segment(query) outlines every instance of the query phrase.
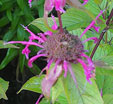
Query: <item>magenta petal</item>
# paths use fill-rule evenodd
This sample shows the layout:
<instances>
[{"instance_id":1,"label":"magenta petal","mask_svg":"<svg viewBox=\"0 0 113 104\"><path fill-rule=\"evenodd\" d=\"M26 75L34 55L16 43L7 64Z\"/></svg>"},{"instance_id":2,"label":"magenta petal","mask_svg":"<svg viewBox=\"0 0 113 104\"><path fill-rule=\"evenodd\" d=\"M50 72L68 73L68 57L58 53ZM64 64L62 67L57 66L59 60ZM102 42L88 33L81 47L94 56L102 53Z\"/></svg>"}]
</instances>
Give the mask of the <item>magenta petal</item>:
<instances>
[{"instance_id":1,"label":"magenta petal","mask_svg":"<svg viewBox=\"0 0 113 104\"><path fill-rule=\"evenodd\" d=\"M29 45L28 45L22 50L22 54L25 54L26 58L29 59L29 53L31 52L28 48Z\"/></svg>"},{"instance_id":2,"label":"magenta petal","mask_svg":"<svg viewBox=\"0 0 113 104\"><path fill-rule=\"evenodd\" d=\"M42 88L42 91L45 97L48 98L50 97L50 91L52 87L57 80L60 75L61 75L62 71L62 65L58 65L57 68L56 73L54 73L55 69L53 67L50 72L43 80L41 84Z\"/></svg>"},{"instance_id":3,"label":"magenta petal","mask_svg":"<svg viewBox=\"0 0 113 104\"><path fill-rule=\"evenodd\" d=\"M97 17L96 16L95 20L94 20L89 24L91 25L88 25L81 35L80 37L81 39L83 35L93 26L94 26L95 22L103 12L102 10L101 10Z\"/></svg>"},{"instance_id":4,"label":"magenta petal","mask_svg":"<svg viewBox=\"0 0 113 104\"><path fill-rule=\"evenodd\" d=\"M41 48L43 48L43 46L34 42L30 42L29 40L29 42L23 41L11 41L7 43L10 44L20 43L24 45L33 45L37 46Z\"/></svg>"},{"instance_id":5,"label":"magenta petal","mask_svg":"<svg viewBox=\"0 0 113 104\"><path fill-rule=\"evenodd\" d=\"M40 99L44 96L41 94L35 104L39 104Z\"/></svg>"},{"instance_id":6,"label":"magenta petal","mask_svg":"<svg viewBox=\"0 0 113 104\"><path fill-rule=\"evenodd\" d=\"M54 16L52 14L51 18L52 17L54 24L52 27L53 30L56 30L58 27Z\"/></svg>"},{"instance_id":7,"label":"magenta petal","mask_svg":"<svg viewBox=\"0 0 113 104\"><path fill-rule=\"evenodd\" d=\"M54 71L55 74L56 72L57 67L61 60L59 59L58 59L55 64Z\"/></svg>"},{"instance_id":8,"label":"magenta petal","mask_svg":"<svg viewBox=\"0 0 113 104\"><path fill-rule=\"evenodd\" d=\"M82 0L85 2L81 5L85 5L88 1L89 0Z\"/></svg>"},{"instance_id":9,"label":"magenta petal","mask_svg":"<svg viewBox=\"0 0 113 104\"><path fill-rule=\"evenodd\" d=\"M100 27L98 27L94 25L91 27L94 28L96 32L99 32Z\"/></svg>"},{"instance_id":10,"label":"magenta petal","mask_svg":"<svg viewBox=\"0 0 113 104\"><path fill-rule=\"evenodd\" d=\"M64 71L64 77L68 76L67 75L68 68L67 61L64 61L63 65Z\"/></svg>"},{"instance_id":11,"label":"magenta petal","mask_svg":"<svg viewBox=\"0 0 113 104\"><path fill-rule=\"evenodd\" d=\"M49 69L53 61L53 59L50 59L48 62L47 66L48 68Z\"/></svg>"},{"instance_id":12,"label":"magenta petal","mask_svg":"<svg viewBox=\"0 0 113 104\"><path fill-rule=\"evenodd\" d=\"M32 7L31 3L32 1L33 0L28 0L28 1L30 8Z\"/></svg>"},{"instance_id":13,"label":"magenta petal","mask_svg":"<svg viewBox=\"0 0 113 104\"><path fill-rule=\"evenodd\" d=\"M55 8L56 10L62 12L60 13L65 13L65 11L63 9L64 5L65 7L66 0L54 0L55 4Z\"/></svg>"},{"instance_id":14,"label":"magenta petal","mask_svg":"<svg viewBox=\"0 0 113 104\"><path fill-rule=\"evenodd\" d=\"M103 96L103 92L101 87L100 95L101 93L101 96Z\"/></svg>"},{"instance_id":15,"label":"magenta petal","mask_svg":"<svg viewBox=\"0 0 113 104\"><path fill-rule=\"evenodd\" d=\"M38 58L44 56L46 56L46 54L39 54L35 56L33 56L33 57L29 59L28 64L29 67L32 67L32 63Z\"/></svg>"},{"instance_id":16,"label":"magenta petal","mask_svg":"<svg viewBox=\"0 0 113 104\"><path fill-rule=\"evenodd\" d=\"M83 41L83 43L88 42L86 41L94 40L94 43L97 43L98 39L97 37L92 37L90 38L89 38Z\"/></svg>"},{"instance_id":17,"label":"magenta petal","mask_svg":"<svg viewBox=\"0 0 113 104\"><path fill-rule=\"evenodd\" d=\"M29 32L31 36L29 37L31 41L32 40L36 39L39 40L40 42L44 42L44 40L37 36L31 31L27 28L27 25L26 28L23 24L22 27L23 27Z\"/></svg>"},{"instance_id":18,"label":"magenta petal","mask_svg":"<svg viewBox=\"0 0 113 104\"><path fill-rule=\"evenodd\" d=\"M86 76L86 80L91 84L92 83L89 79L91 78L91 75L89 74L91 74L89 70L88 71L88 67L82 59L77 59L80 64L81 62L82 67L83 65L84 72Z\"/></svg>"}]
</instances>

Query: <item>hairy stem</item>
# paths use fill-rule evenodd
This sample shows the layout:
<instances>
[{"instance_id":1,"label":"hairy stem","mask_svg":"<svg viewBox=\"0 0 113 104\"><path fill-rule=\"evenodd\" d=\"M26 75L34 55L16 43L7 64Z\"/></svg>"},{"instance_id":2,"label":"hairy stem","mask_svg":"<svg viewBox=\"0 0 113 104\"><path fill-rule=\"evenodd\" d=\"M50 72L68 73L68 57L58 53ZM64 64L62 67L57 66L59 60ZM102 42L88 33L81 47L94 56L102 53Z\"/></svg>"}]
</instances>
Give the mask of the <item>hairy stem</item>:
<instances>
[{"instance_id":1,"label":"hairy stem","mask_svg":"<svg viewBox=\"0 0 113 104\"><path fill-rule=\"evenodd\" d=\"M59 20L60 30L61 34L63 32L63 28L62 24L61 15L60 11L57 11L58 18Z\"/></svg>"}]
</instances>

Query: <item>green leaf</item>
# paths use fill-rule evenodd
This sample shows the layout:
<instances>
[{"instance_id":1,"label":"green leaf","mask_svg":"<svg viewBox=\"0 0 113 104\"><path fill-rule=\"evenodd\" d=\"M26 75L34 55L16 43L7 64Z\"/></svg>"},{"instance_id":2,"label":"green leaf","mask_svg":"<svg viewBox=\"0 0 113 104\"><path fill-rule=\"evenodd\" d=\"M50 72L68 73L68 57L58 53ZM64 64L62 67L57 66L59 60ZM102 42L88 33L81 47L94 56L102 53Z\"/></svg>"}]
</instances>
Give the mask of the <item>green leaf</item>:
<instances>
[{"instance_id":1,"label":"green leaf","mask_svg":"<svg viewBox=\"0 0 113 104\"><path fill-rule=\"evenodd\" d=\"M67 30L72 31L70 30L75 30L75 29L83 27L87 27L91 21L91 19L87 13L78 9L72 8L70 10L69 8L66 12L66 13L63 14L62 17L63 26L67 28Z\"/></svg>"},{"instance_id":2,"label":"green leaf","mask_svg":"<svg viewBox=\"0 0 113 104\"><path fill-rule=\"evenodd\" d=\"M0 70L4 68L5 66L6 68L6 65L18 55L18 50L13 48L9 48L5 57L1 63L0 66Z\"/></svg>"},{"instance_id":3,"label":"green leaf","mask_svg":"<svg viewBox=\"0 0 113 104\"><path fill-rule=\"evenodd\" d=\"M2 98L6 100L8 100L7 95L6 97L6 92L8 88L9 84L9 82L4 80L1 78L0 79L0 100Z\"/></svg>"},{"instance_id":4,"label":"green leaf","mask_svg":"<svg viewBox=\"0 0 113 104\"><path fill-rule=\"evenodd\" d=\"M43 98L39 104L50 104L50 101L44 98Z\"/></svg>"},{"instance_id":5,"label":"green leaf","mask_svg":"<svg viewBox=\"0 0 113 104\"><path fill-rule=\"evenodd\" d=\"M17 30L17 37L19 41L23 41L26 34L24 28L23 30L22 26L19 26Z\"/></svg>"},{"instance_id":6,"label":"green leaf","mask_svg":"<svg viewBox=\"0 0 113 104\"><path fill-rule=\"evenodd\" d=\"M12 44L7 44L2 40L0 40L0 49L7 48L20 48Z\"/></svg>"},{"instance_id":7,"label":"green leaf","mask_svg":"<svg viewBox=\"0 0 113 104\"><path fill-rule=\"evenodd\" d=\"M31 69L28 65L28 61L25 61L25 65L34 75L38 75L41 71L41 69L35 64L33 63L32 62L33 66Z\"/></svg>"},{"instance_id":8,"label":"green leaf","mask_svg":"<svg viewBox=\"0 0 113 104\"><path fill-rule=\"evenodd\" d=\"M106 44L100 44L96 51L96 53L94 55L93 60L101 60L103 58L104 60L105 56L111 55L109 54L112 54L113 50L113 49L110 45Z\"/></svg>"},{"instance_id":9,"label":"green leaf","mask_svg":"<svg viewBox=\"0 0 113 104\"><path fill-rule=\"evenodd\" d=\"M1 18L0 21L0 27L2 27L8 24L9 23L9 19L5 16Z\"/></svg>"},{"instance_id":10,"label":"green leaf","mask_svg":"<svg viewBox=\"0 0 113 104\"><path fill-rule=\"evenodd\" d=\"M103 104L103 101L100 95L100 93L94 79L91 79L92 83L93 84L89 84L86 80L86 77L85 77L83 69L81 65L79 64L72 64L72 68L76 78L76 85L74 82L72 78L72 77L68 71L68 73L66 78L65 79L63 75L62 78L62 83L60 82L59 84L57 83L55 83L59 85L56 86L60 85L59 86L59 88L57 87L56 91L55 89L54 91L56 92L53 92L53 89L52 92L53 94L54 93L58 92L59 94L60 90L62 90L61 95L62 95L63 91L64 93L65 94L68 104ZM55 95L51 95L54 96L55 98ZM57 100L58 102L58 97ZM62 104L61 101L60 103Z\"/></svg>"},{"instance_id":11,"label":"green leaf","mask_svg":"<svg viewBox=\"0 0 113 104\"><path fill-rule=\"evenodd\" d=\"M87 4L85 6L90 12L96 16L99 14L100 10L99 6L96 4L94 0L89 0ZM98 1L99 1L100 0L98 0Z\"/></svg>"},{"instance_id":12,"label":"green leaf","mask_svg":"<svg viewBox=\"0 0 113 104\"><path fill-rule=\"evenodd\" d=\"M73 8L69 9L62 15L63 28L64 27L68 28L66 29L70 31L77 29L77 28L86 27L91 21L91 19L88 15L88 14L80 10ZM47 29L44 25L44 19L42 18L37 18L39 19L35 19L33 22L29 23L37 27L41 30L45 32L46 30L47 32ZM51 18L48 18L48 22L51 27L53 24L53 22ZM56 18L57 23L58 25L58 21Z\"/></svg>"},{"instance_id":13,"label":"green leaf","mask_svg":"<svg viewBox=\"0 0 113 104\"><path fill-rule=\"evenodd\" d=\"M103 1L101 0L95 0L93 1L97 4L99 4Z\"/></svg>"},{"instance_id":14,"label":"green leaf","mask_svg":"<svg viewBox=\"0 0 113 104\"><path fill-rule=\"evenodd\" d=\"M8 41L12 39L15 34L16 31L12 30L11 30L6 33L5 34L3 38L4 41Z\"/></svg>"},{"instance_id":15,"label":"green leaf","mask_svg":"<svg viewBox=\"0 0 113 104\"><path fill-rule=\"evenodd\" d=\"M41 82L45 76L43 75L39 77L37 76L35 76L29 79L22 87L18 92L19 93L23 90L27 90L32 91L38 93L42 93L41 88Z\"/></svg>"},{"instance_id":16,"label":"green leaf","mask_svg":"<svg viewBox=\"0 0 113 104\"><path fill-rule=\"evenodd\" d=\"M8 19L11 21L12 21L12 15L11 10L7 10L7 13L6 11Z\"/></svg>"},{"instance_id":17,"label":"green leaf","mask_svg":"<svg viewBox=\"0 0 113 104\"><path fill-rule=\"evenodd\" d=\"M113 94L106 94L103 96L104 104L113 104Z\"/></svg>"},{"instance_id":18,"label":"green leaf","mask_svg":"<svg viewBox=\"0 0 113 104\"><path fill-rule=\"evenodd\" d=\"M23 72L25 63L25 55L22 54L22 51L23 47L22 45L20 49L19 52L20 50L19 55L19 65L21 73Z\"/></svg>"}]
</instances>

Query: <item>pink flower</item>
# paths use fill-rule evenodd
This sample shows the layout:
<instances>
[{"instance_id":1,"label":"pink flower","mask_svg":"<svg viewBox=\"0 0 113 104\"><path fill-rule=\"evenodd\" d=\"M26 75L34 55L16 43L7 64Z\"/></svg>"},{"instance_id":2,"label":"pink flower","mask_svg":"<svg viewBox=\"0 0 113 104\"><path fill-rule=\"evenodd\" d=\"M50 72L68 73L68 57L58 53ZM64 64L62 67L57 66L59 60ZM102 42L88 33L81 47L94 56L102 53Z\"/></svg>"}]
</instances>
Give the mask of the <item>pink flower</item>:
<instances>
[{"instance_id":1,"label":"pink flower","mask_svg":"<svg viewBox=\"0 0 113 104\"><path fill-rule=\"evenodd\" d=\"M57 25L55 20L53 16L54 25L51 27L55 30L56 29L58 30L57 34L56 32L55 34L49 31L44 33L40 33L37 35L36 35L29 30L28 28L23 26L30 34L29 40L28 42L24 41L15 41L7 42L12 44L16 43L20 43L26 46L23 52L28 57L29 52L28 48L30 45L34 45L39 47L42 48L37 54L37 55L30 58L28 62L28 66L31 67L32 67L32 64L37 58L42 57L47 57L47 62L48 62L47 66L43 69L43 71L45 70L48 72L49 69L51 64L54 63L55 63L55 65L43 80L42 83L42 89L44 96L49 97L50 95L50 90L53 85L61 74L64 69L64 78L65 76L66 78L68 70L70 72L75 83L76 85L76 79L73 72L71 67L71 63L75 63L75 64L79 63L83 66L85 75L86 76L86 80L90 83L91 83L90 78L94 77L94 74L91 72L95 72L94 69L95 71L94 65L91 59L83 53L85 52L84 47L81 40L80 40L78 36L74 35L70 35L67 31L67 30L64 29L62 33L59 32ZM85 42L93 39L95 42L97 39L95 36L84 41ZM38 43L32 41L34 40L38 40ZM83 59L86 58L86 60Z\"/></svg>"},{"instance_id":2,"label":"pink flower","mask_svg":"<svg viewBox=\"0 0 113 104\"><path fill-rule=\"evenodd\" d=\"M61 12L64 13L65 11L64 12L63 8L65 5L66 1L64 0L45 0L44 9L47 13L48 12L53 11L51 10L55 7L56 10Z\"/></svg>"},{"instance_id":3,"label":"pink flower","mask_svg":"<svg viewBox=\"0 0 113 104\"><path fill-rule=\"evenodd\" d=\"M89 0L82 0L85 2L81 5L85 5L88 1Z\"/></svg>"},{"instance_id":4,"label":"pink flower","mask_svg":"<svg viewBox=\"0 0 113 104\"><path fill-rule=\"evenodd\" d=\"M28 1L30 7L32 7L31 2L33 1L31 0Z\"/></svg>"}]
</instances>

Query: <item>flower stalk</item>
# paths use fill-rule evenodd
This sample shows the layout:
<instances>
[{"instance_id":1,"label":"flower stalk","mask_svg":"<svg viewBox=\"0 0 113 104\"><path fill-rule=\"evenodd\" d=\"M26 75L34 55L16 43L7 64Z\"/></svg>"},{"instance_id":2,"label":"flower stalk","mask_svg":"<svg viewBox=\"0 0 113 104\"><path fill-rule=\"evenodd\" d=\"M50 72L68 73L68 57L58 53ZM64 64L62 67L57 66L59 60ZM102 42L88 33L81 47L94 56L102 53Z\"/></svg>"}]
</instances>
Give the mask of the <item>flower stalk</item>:
<instances>
[{"instance_id":1,"label":"flower stalk","mask_svg":"<svg viewBox=\"0 0 113 104\"><path fill-rule=\"evenodd\" d=\"M113 8L109 16L107 22L106 20L106 25L108 26L105 27L100 35L99 39L94 48L91 54L90 58L92 59L100 43L103 38L104 35L109 28L110 21L113 16Z\"/></svg>"}]
</instances>

